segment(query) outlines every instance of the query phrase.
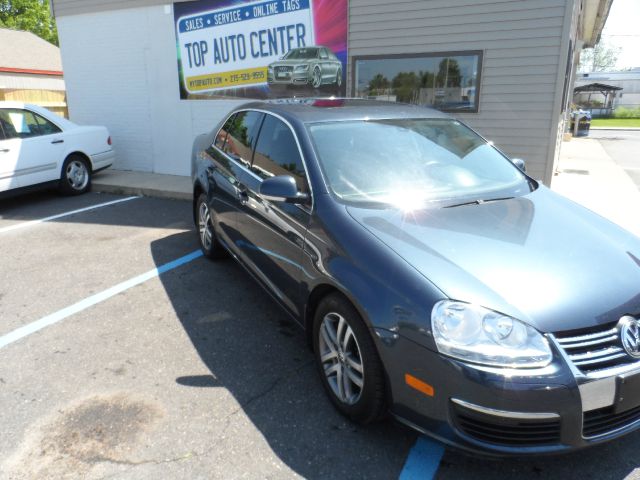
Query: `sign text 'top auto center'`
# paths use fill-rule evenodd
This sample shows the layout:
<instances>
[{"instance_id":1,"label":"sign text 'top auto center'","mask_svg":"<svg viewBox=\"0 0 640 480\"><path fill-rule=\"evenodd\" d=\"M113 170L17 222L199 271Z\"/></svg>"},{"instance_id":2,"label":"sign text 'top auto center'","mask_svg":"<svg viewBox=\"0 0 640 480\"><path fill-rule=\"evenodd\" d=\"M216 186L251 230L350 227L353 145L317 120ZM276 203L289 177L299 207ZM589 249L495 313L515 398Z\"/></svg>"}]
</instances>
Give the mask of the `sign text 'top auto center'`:
<instances>
[{"instance_id":1,"label":"sign text 'top auto center'","mask_svg":"<svg viewBox=\"0 0 640 480\"><path fill-rule=\"evenodd\" d=\"M329 26L332 31L325 35L325 45L338 55L339 59L346 63L347 0L312 0L272 0L252 2L206 0L204 1L174 3L174 10L181 82L183 89L183 95L220 92L241 87L254 87L253 94L236 90L239 96L271 96L256 94L261 89L268 91L267 80L268 65L280 59L292 49L315 46L319 33ZM335 32L335 22L343 23L344 27Z\"/></svg>"}]
</instances>

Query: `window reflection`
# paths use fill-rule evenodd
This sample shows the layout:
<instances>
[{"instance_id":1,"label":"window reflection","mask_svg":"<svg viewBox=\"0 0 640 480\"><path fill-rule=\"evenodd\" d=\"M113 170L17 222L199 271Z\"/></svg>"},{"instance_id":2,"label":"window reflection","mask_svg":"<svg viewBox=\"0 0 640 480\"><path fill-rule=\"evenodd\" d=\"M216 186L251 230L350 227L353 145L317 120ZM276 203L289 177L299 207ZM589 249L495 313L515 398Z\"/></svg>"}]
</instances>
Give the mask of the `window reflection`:
<instances>
[{"instance_id":1,"label":"window reflection","mask_svg":"<svg viewBox=\"0 0 640 480\"><path fill-rule=\"evenodd\" d=\"M463 111L476 112L478 107L479 75L481 63L481 52L448 55L430 55L375 57L359 57L355 61L356 96L361 97L431 106L446 111Z\"/></svg>"}]
</instances>

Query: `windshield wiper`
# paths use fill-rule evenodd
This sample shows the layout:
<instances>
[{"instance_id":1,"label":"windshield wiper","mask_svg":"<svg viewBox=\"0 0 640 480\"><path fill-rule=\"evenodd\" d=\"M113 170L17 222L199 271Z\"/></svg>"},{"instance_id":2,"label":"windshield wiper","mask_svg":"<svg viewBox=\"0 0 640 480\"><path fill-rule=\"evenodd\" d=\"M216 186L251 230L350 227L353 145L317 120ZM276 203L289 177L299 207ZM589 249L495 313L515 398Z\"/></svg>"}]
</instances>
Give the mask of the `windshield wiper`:
<instances>
[{"instance_id":1,"label":"windshield wiper","mask_svg":"<svg viewBox=\"0 0 640 480\"><path fill-rule=\"evenodd\" d=\"M488 199L478 199L470 201L453 204L444 206L443 208L450 208L468 205L478 205L486 203L498 201L507 200L514 198L513 195L509 197L503 197Z\"/></svg>"}]
</instances>

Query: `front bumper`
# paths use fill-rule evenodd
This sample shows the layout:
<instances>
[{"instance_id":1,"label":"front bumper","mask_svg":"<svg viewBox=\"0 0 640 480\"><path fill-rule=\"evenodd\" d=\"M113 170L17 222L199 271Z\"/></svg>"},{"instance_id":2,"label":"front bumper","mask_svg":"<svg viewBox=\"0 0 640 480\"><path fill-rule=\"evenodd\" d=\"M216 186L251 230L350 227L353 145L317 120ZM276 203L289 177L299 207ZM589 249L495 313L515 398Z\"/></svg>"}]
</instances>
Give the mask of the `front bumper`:
<instances>
[{"instance_id":1,"label":"front bumper","mask_svg":"<svg viewBox=\"0 0 640 480\"><path fill-rule=\"evenodd\" d=\"M392 413L400 421L443 442L472 452L497 456L559 453L590 446L622 436L640 427L640 398L624 403L624 410L620 410L619 386L620 376L591 379L578 374L568 366L560 349L555 349L553 362L545 368L528 370L500 369L468 364L439 354L400 336L376 330L380 354L387 369L392 399ZM406 373L432 386L431 396L412 388L405 380ZM640 374L640 370L631 370L624 373L628 379Z\"/></svg>"},{"instance_id":2,"label":"front bumper","mask_svg":"<svg viewBox=\"0 0 640 480\"><path fill-rule=\"evenodd\" d=\"M294 72L288 72L283 76L277 76L273 73L269 72L267 78L268 84L281 85L305 85L311 82L310 81L308 75L308 71L304 71L300 72L292 71Z\"/></svg>"}]
</instances>

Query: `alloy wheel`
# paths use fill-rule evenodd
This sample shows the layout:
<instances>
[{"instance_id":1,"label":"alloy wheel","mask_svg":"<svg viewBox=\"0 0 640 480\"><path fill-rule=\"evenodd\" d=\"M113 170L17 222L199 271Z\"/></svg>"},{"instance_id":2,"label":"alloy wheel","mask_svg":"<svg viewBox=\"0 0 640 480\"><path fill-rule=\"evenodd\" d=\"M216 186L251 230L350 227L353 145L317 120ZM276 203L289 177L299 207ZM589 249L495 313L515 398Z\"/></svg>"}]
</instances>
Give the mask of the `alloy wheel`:
<instances>
[{"instance_id":1,"label":"alloy wheel","mask_svg":"<svg viewBox=\"0 0 640 480\"><path fill-rule=\"evenodd\" d=\"M203 247L207 251L211 249L213 237L213 233L211 228L210 215L209 208L205 202L201 202L199 208L199 213L198 217L199 221L199 232L201 243Z\"/></svg>"},{"instance_id":2,"label":"alloy wheel","mask_svg":"<svg viewBox=\"0 0 640 480\"><path fill-rule=\"evenodd\" d=\"M321 73L319 68L315 68L313 72L312 83L313 87L315 88L319 88L321 84Z\"/></svg>"},{"instance_id":3,"label":"alloy wheel","mask_svg":"<svg viewBox=\"0 0 640 480\"><path fill-rule=\"evenodd\" d=\"M322 320L319 333L319 348L320 358L327 381L336 397L345 404L352 405L358 401L362 393L364 385L364 371L361 351L353 330L344 317L337 313L328 313Z\"/></svg>"},{"instance_id":4,"label":"alloy wheel","mask_svg":"<svg viewBox=\"0 0 640 480\"><path fill-rule=\"evenodd\" d=\"M73 190L77 191L81 191L86 187L89 181L89 174L87 167L85 163L79 160L73 160L67 165L66 172L66 177L67 181Z\"/></svg>"}]
</instances>

